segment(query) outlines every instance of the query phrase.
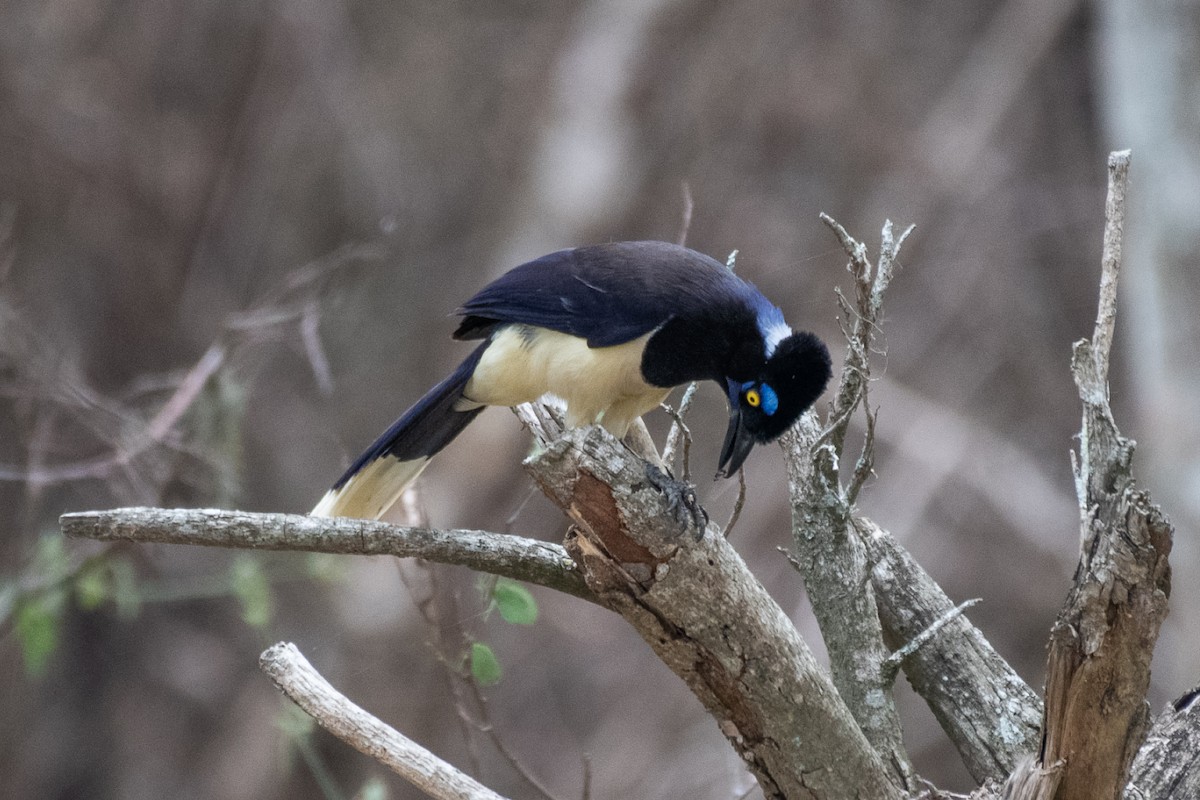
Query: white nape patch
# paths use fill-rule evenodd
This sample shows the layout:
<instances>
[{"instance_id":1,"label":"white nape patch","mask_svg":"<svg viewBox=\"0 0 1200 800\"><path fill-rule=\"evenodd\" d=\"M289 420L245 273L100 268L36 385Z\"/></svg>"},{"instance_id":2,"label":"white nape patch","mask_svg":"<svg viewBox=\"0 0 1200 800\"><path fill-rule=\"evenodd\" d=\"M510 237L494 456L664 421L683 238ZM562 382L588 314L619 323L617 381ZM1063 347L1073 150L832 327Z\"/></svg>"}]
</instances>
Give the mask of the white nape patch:
<instances>
[{"instance_id":1,"label":"white nape patch","mask_svg":"<svg viewBox=\"0 0 1200 800\"><path fill-rule=\"evenodd\" d=\"M429 458L401 461L386 455L368 463L339 488L329 490L309 515L319 517L346 517L373 520L381 518L395 503L403 492L419 475L429 463Z\"/></svg>"},{"instance_id":2,"label":"white nape patch","mask_svg":"<svg viewBox=\"0 0 1200 800\"><path fill-rule=\"evenodd\" d=\"M779 321L770 324L763 332L765 344L765 354L767 358L771 357L780 343L786 338L793 334L793 330L785 322Z\"/></svg>"}]
</instances>

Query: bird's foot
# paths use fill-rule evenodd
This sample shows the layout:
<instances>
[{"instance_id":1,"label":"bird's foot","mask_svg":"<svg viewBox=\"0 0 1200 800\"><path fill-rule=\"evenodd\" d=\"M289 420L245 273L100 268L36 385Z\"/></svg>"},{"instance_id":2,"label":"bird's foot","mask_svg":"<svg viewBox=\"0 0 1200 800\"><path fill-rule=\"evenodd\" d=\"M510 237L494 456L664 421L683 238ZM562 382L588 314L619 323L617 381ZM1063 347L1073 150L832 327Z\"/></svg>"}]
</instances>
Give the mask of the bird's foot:
<instances>
[{"instance_id":1,"label":"bird's foot","mask_svg":"<svg viewBox=\"0 0 1200 800\"><path fill-rule=\"evenodd\" d=\"M695 526L694 536L697 542L703 538L709 519L707 512L698 502L694 486L686 481L678 480L656 465L647 462L645 472L647 479L651 485L667 497L668 508L678 522L685 524L689 521Z\"/></svg>"}]
</instances>

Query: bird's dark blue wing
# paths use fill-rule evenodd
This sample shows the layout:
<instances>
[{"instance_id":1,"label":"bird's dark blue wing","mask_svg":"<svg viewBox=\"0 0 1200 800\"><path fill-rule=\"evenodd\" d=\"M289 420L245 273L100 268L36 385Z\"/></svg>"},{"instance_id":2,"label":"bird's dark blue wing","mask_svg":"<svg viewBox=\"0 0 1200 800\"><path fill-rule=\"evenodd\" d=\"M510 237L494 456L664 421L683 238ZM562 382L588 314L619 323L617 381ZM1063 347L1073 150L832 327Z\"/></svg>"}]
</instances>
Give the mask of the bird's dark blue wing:
<instances>
[{"instance_id":1,"label":"bird's dark blue wing","mask_svg":"<svg viewBox=\"0 0 1200 800\"><path fill-rule=\"evenodd\" d=\"M614 346L645 335L674 317L705 309L714 299L745 298L758 293L712 258L673 244L649 241L613 243L559 251L516 267L480 291L458 310L465 317L454 335L460 339L485 338L497 324L514 323L538 326L584 338L591 347Z\"/></svg>"}]
</instances>

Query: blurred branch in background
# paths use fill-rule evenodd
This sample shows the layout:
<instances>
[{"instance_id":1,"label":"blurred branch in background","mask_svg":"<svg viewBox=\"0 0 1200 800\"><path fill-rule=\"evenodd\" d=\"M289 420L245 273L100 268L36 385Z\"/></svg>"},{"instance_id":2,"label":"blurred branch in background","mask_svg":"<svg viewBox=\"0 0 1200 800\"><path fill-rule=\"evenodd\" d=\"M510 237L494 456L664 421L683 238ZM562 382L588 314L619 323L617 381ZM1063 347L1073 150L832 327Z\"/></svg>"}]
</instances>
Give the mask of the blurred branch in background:
<instances>
[{"instance_id":1,"label":"blurred branch in background","mask_svg":"<svg viewBox=\"0 0 1200 800\"><path fill-rule=\"evenodd\" d=\"M328 362L316 333L320 309L317 301L349 267L382 260L386 252L378 245L346 246L291 273L284 283L247 310L227 316L220 335L184 374L138 390L139 395L170 393L147 420L139 411L146 399L140 396L136 404L98 394L37 335L36 326L0 301L0 365L9 365L0 394L32 402L36 410L35 435L28 443L26 465L0 464L0 481L21 483L35 496L48 487L79 480L115 481L119 477L132 488L133 499L152 503L160 499L168 482L176 477L178 466L172 467L173 456L189 455L217 476L237 468L240 459L236 450L212 450L213 437L188 436L181 424L219 375L236 386L248 379L248 368L262 356L263 347L287 341L298 333L317 385L326 391L331 384ZM83 425L108 453L68 463L51 463L51 454L62 448L56 442L70 434L55 431L56 422L76 435L75 426ZM229 409L236 416L226 423L236 449L241 416ZM237 480L224 477L219 484L233 487ZM209 402L219 402L220 395L208 396ZM226 493L226 503L235 500Z\"/></svg>"}]
</instances>

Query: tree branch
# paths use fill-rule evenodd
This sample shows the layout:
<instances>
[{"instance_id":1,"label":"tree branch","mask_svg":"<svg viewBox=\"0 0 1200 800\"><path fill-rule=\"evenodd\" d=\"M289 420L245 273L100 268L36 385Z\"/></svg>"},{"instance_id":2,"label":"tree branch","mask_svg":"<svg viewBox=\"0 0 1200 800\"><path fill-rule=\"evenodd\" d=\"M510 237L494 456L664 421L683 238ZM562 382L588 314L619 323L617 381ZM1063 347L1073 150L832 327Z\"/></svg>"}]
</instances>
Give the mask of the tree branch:
<instances>
[{"instance_id":1,"label":"tree branch","mask_svg":"<svg viewBox=\"0 0 1200 800\"><path fill-rule=\"evenodd\" d=\"M525 463L539 485L575 522L566 545L600 602L625 617L661 658L684 681L716 719L730 743L745 758L767 798L893 798L901 796L883 762L864 737L834 687L784 613L712 524L705 539L695 544L685 525L675 520L664 497L645 478L645 465L609 434L596 427L568 431L557 439L553 417L526 408L521 411L546 445Z\"/></svg>"},{"instance_id":2,"label":"tree branch","mask_svg":"<svg viewBox=\"0 0 1200 800\"><path fill-rule=\"evenodd\" d=\"M963 614L946 622L937 635L903 660L902 667L914 690L926 701L976 781L1002 780L1017 766L1022 757L1037 751L1042 711L1040 699ZM872 566L871 579L887 641L897 649L914 640L954 610L955 604L892 535L864 517L854 519Z\"/></svg>"},{"instance_id":3,"label":"tree branch","mask_svg":"<svg viewBox=\"0 0 1200 800\"><path fill-rule=\"evenodd\" d=\"M597 602L565 550L559 545L510 535L471 530L440 530L392 525L388 523L344 518L330 519L293 515L202 509L119 508L114 510L67 513L59 518L64 535L106 541L118 540L253 549L422 558L525 581Z\"/></svg>"},{"instance_id":4,"label":"tree branch","mask_svg":"<svg viewBox=\"0 0 1200 800\"><path fill-rule=\"evenodd\" d=\"M825 431L821 430L815 414L806 414L800 424L781 437L788 473L793 522L794 564L798 565L829 653L833 682L864 733L885 762L894 766L907 787L913 787L913 771L903 744L901 725L892 694L895 671L884 667L891 653L884 643L866 552L852 521L854 496L870 471L873 444L868 434L850 486L843 486L838 472L850 419L858 407L865 406L870 375L870 354L880 318L884 292L892 277L898 248L911 230L911 226L895 241L891 221L885 223L878 266L870 264L865 246L852 238L838 223L822 213L821 219L833 230L848 255L854 287L854 307L840 295L848 347L838 389L832 402ZM874 432L868 408L868 433Z\"/></svg>"},{"instance_id":5,"label":"tree branch","mask_svg":"<svg viewBox=\"0 0 1200 800\"><path fill-rule=\"evenodd\" d=\"M1132 763L1130 781L1124 796L1130 800L1165 800L1200 797L1200 685L1179 698L1157 717L1149 731L1144 744Z\"/></svg>"},{"instance_id":6,"label":"tree branch","mask_svg":"<svg viewBox=\"0 0 1200 800\"><path fill-rule=\"evenodd\" d=\"M1119 434L1108 401L1108 364L1116 312L1116 289L1120 265L1120 248L1130 151L1111 153L1099 308L1093 338L1075 343L1072 370L1084 408L1075 480L1081 515L1080 558L1073 585L1051 633L1048 661L1042 765L1064 762L1056 797L1065 800L1118 796L1126 782L1130 766L1142 742L1149 721L1144 697L1149 683L1151 654L1166 612L1170 586L1169 554L1173 537L1172 527L1146 493L1136 488L1131 467L1135 443Z\"/></svg>"},{"instance_id":7,"label":"tree branch","mask_svg":"<svg viewBox=\"0 0 1200 800\"><path fill-rule=\"evenodd\" d=\"M262 653L259 662L261 668L282 692L332 734L361 752L377 760L437 800L505 800L502 797L368 713L341 694L318 673L292 643L277 643Z\"/></svg>"}]
</instances>

